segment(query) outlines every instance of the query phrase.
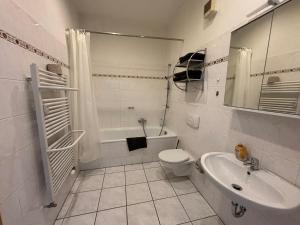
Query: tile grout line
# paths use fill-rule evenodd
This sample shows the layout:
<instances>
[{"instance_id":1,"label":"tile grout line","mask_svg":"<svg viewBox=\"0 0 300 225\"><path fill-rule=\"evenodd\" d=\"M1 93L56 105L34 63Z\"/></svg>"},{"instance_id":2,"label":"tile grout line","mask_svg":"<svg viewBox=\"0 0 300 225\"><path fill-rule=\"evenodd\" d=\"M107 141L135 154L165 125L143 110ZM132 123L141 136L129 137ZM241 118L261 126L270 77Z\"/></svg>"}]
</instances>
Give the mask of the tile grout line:
<instances>
[{"instance_id":1,"label":"tile grout line","mask_svg":"<svg viewBox=\"0 0 300 225\"><path fill-rule=\"evenodd\" d=\"M94 225L96 225L97 215L98 217L98 211L100 203L102 193L103 189L104 180L105 176L105 172L102 179L102 185L101 186L99 198L98 202L95 216Z\"/></svg>"},{"instance_id":2,"label":"tile grout line","mask_svg":"<svg viewBox=\"0 0 300 225\"><path fill-rule=\"evenodd\" d=\"M85 215L89 214L96 213L95 222L94 220L94 225L95 225L98 209L99 204L102 191L102 189L104 178L104 174L103 176L101 189L91 190L88 191L78 192L77 191L79 188L82 181L81 179L80 183L75 191L76 192L71 194L74 195L76 195L78 193L83 193L88 192L97 191L99 190L100 192L99 199L97 204L97 208L96 211L89 212L75 215L69 216L68 215L69 211L74 200L74 198L72 198L70 205L67 210L66 214L61 219L63 220L62 223L62 225L65 219L73 217ZM80 175L78 175L73 184L72 187L72 189L74 185L77 178L78 180L79 176ZM101 174L96 174L99 175L103 175ZM68 192L71 193L71 192L72 191ZM66 201L67 197L65 200Z\"/></svg>"},{"instance_id":3,"label":"tile grout line","mask_svg":"<svg viewBox=\"0 0 300 225\"><path fill-rule=\"evenodd\" d=\"M98 213L104 211L108 211L110 210L125 207L123 206L116 206L118 207L114 207L106 209L105 209L98 211L94 211L80 214L76 215L68 216L64 217L64 218L68 218L80 216L94 213ZM156 200L152 200L146 201L135 203L128 205L129 206L137 205L140 204L145 203L152 202L160 200L164 200L166 199L178 197L176 196L171 196L173 197L169 197L161 198ZM186 194L178 195L178 196L182 196L190 194L191 194L193 193L188 193ZM202 218L203 219L210 217L216 216L218 215L213 215L211 216L210 216ZM151 192L149 186L148 187L151 195ZM196 220L191 220L194 221L200 220L202 219L198 219ZM195 193L199 193L197 192L192 192ZM59 218L62 219L63 219L63 218Z\"/></svg>"},{"instance_id":4,"label":"tile grout line","mask_svg":"<svg viewBox=\"0 0 300 225\"><path fill-rule=\"evenodd\" d=\"M189 177L190 176L187 176L188 180L192 183L196 190L195 192L186 193L182 194L177 194L173 186L171 181L170 180L174 178L170 178L167 176L168 177L168 181L170 181L170 185L171 185L176 195L176 196L178 199L190 221L189 221L190 223L201 220L212 217L218 217L221 221L224 225L224 223L216 213L209 203L208 202L204 197L198 190L195 185ZM216 214L214 215L213 215L201 218L202 219L192 220L191 220L188 214L181 201L180 200L179 196L183 196L185 195L192 194L194 193L198 193L202 196L205 201L213 211ZM185 224L186 222L182 223L180 224ZM169 198L171 198L170 196ZM166 199L165 197L164 199Z\"/></svg>"},{"instance_id":5,"label":"tile grout line","mask_svg":"<svg viewBox=\"0 0 300 225\"><path fill-rule=\"evenodd\" d=\"M200 219L192 220L191 219L191 223L198 221L204 220L209 218L216 217L219 219L221 219L216 215L210 215L212 216L207 216ZM222 222L224 225L223 221Z\"/></svg>"},{"instance_id":6,"label":"tile grout line","mask_svg":"<svg viewBox=\"0 0 300 225\"><path fill-rule=\"evenodd\" d=\"M216 217L221 220L222 224L224 225L223 221L216 215L212 215L214 216L210 216L204 217L200 219L192 220L188 222L184 222L176 225L182 225L188 223L194 224L192 223L194 222L201 221L206 219Z\"/></svg>"},{"instance_id":7,"label":"tile grout line","mask_svg":"<svg viewBox=\"0 0 300 225\"><path fill-rule=\"evenodd\" d=\"M70 195L74 195L73 196L71 200L70 204L67 210L62 219L63 219L62 223L62 225L66 217L67 218L71 217L72 216L68 216L68 214L74 200L74 197L76 195L77 191L78 190L80 185L82 181L81 180L76 190L75 189L75 193L73 193L71 188L70 193L69 191L69 195L72 191L72 194ZM78 174L78 175L73 184L72 187L73 188L74 185L77 179L79 179L80 170ZM85 213L88 214L90 213Z\"/></svg>"},{"instance_id":8,"label":"tile grout line","mask_svg":"<svg viewBox=\"0 0 300 225\"><path fill-rule=\"evenodd\" d=\"M105 173L102 180L101 190L98 202L96 212L100 211L99 206L100 208L100 202L103 189L104 182L105 178Z\"/></svg>"},{"instance_id":9,"label":"tile grout line","mask_svg":"<svg viewBox=\"0 0 300 225\"><path fill-rule=\"evenodd\" d=\"M126 176L126 172L130 172L128 171L124 171L125 183L125 185L121 186L111 187L105 189L120 187L124 187L125 188L126 210L126 217L127 225L128 225L128 213L127 208L128 206L140 204L148 202L153 202L153 203L159 223L161 225L157 210L155 205L153 196L150 188L148 179L145 172L145 168L143 166L143 169L129 170L132 171L142 170L143 171L146 178L146 182L132 184L126 185ZM148 201L140 202L128 205L127 192L127 186L131 186L139 184L144 184L142 183L147 183L152 200ZM210 207L211 207L204 197L202 195L197 189L197 187L195 192L186 193L182 194L177 194L172 184L171 180L173 179L166 175L164 168L161 166L158 167L152 167L155 168L161 168L163 172L166 176L165 175L166 179L155 180L150 182L162 181L160 180L165 180L169 182L172 188L175 193L175 196L162 198L155 200L161 200L176 197L179 201L182 206L188 217L190 222L201 220L212 217L216 217L220 219L222 223L223 222L214 211L215 215L204 217L200 219L195 220L191 220L186 211L179 198L179 196L182 196L194 193L199 193L204 199ZM102 184L100 191L100 193L96 212L90 212L71 216L67 216L70 210L74 198L73 198L65 216L59 219L63 219L62 223L67 218L85 215L87 214L96 213L94 224L95 225L96 223L97 216L101 211L105 211L114 209L124 207L124 206L113 207L113 208L102 210L99 209L100 201L101 197L106 173L102 174L97 174L89 175L87 176L92 176L103 175ZM189 177L187 177L193 185L195 188L196 186L195 185ZM84 192L88 192L100 190L98 188L97 190L93 190L85 191ZM75 180L72 187L74 186L75 182L79 177L79 175ZM81 192L76 192L72 194L81 193L83 193ZM148 168L146 169L150 169L152 168ZM78 189L80 185L81 184L79 184ZM71 192L70 190L69 195ZM58 220L58 218L55 219ZM185 223L180 223L183 224Z\"/></svg>"},{"instance_id":10,"label":"tile grout line","mask_svg":"<svg viewBox=\"0 0 300 225\"><path fill-rule=\"evenodd\" d=\"M83 191L79 192L77 191L79 188L81 181L75 191L76 192L72 192L72 189L77 179L79 179L80 174L80 170L78 174L72 185L72 187L63 203L61 209L59 210L59 214L64 205L69 195L75 195L78 193L90 192L95 191L100 191L100 194L98 202L96 211L69 216L68 215L69 212L72 204L74 200L74 198L72 198L70 205L65 213L62 218L58 218L58 215L55 220L62 220L62 224L64 220L64 219L73 217L80 216L93 213L96 213L96 218L98 213L98 212L113 209L119 208L125 206L115 207L108 209L98 211L99 206L100 204L100 200L102 192L102 190L107 189L120 187L124 187L126 192L126 186L135 185L135 184L126 185L126 180L125 165L124 167L124 171L123 171L125 179L125 185L119 186L110 187L106 188L103 188L105 176L107 174L113 174L111 173L106 173L106 168L100 168L105 170L104 174L98 174L86 175L89 176L99 176L103 175L102 184L101 188L99 189ZM84 171L88 171L95 170L97 169L91 169L87 170L81 170ZM147 180L146 182L139 183L135 183L138 184L147 183ZM116 173L122 173L122 171L118 172L113 172ZM125 191L126 199L127 200L127 194ZM127 202L126 203L126 213L127 211ZM142 169L138 169L140 170L144 170L142 166ZM132 204L130 205L134 205L136 204Z\"/></svg>"},{"instance_id":11,"label":"tile grout line","mask_svg":"<svg viewBox=\"0 0 300 225\"><path fill-rule=\"evenodd\" d=\"M152 200L151 202L153 202L153 204L156 214L159 224L160 225L161 225L160 219L158 214L154 200L150 187L148 179L146 175L145 169L143 166L143 170L147 181L147 185L149 189L149 190Z\"/></svg>"},{"instance_id":12,"label":"tile grout line","mask_svg":"<svg viewBox=\"0 0 300 225\"><path fill-rule=\"evenodd\" d=\"M125 187L125 202L126 200L125 204L126 216L126 224L129 225L128 220L128 215L127 200L127 187L126 183L127 185L126 174L125 167L124 165L124 170L125 184L124 189Z\"/></svg>"},{"instance_id":13,"label":"tile grout line","mask_svg":"<svg viewBox=\"0 0 300 225\"><path fill-rule=\"evenodd\" d=\"M204 196L203 194L202 196L202 194L198 189L197 187L192 180L192 178L191 180L189 176L189 178L192 184L196 187L196 189L203 198L205 201L209 206L218 218L220 219L220 218L217 213L216 213L214 209L209 202ZM224 224L222 220L221 220L223 224Z\"/></svg>"},{"instance_id":14,"label":"tile grout line","mask_svg":"<svg viewBox=\"0 0 300 225\"><path fill-rule=\"evenodd\" d=\"M79 170L78 175L74 181L72 185L71 189L68 193L67 196L63 202L61 207L59 211L57 216L56 217L54 224L56 221L56 220L60 220L61 219L62 221L61 225L62 224L63 224L65 216L64 214L63 218L60 218L58 219L58 217L66 201L69 196L69 195L74 194L70 192L72 192L72 189L75 183L78 178L80 172ZM69 209L69 206L66 213L66 215Z\"/></svg>"},{"instance_id":15,"label":"tile grout line","mask_svg":"<svg viewBox=\"0 0 300 225\"><path fill-rule=\"evenodd\" d=\"M177 197L178 200L182 206L185 212L189 219L189 222L192 223L194 221L200 220L211 217L216 216L218 217L214 210L212 211L216 214L215 215L209 216L199 219L195 220L191 220L191 219L182 203L183 202L181 202L179 197L182 196L191 194L195 193L199 193L202 196L209 206L211 208L212 208L208 203L204 197L202 195L197 189L195 185L188 176L186 176L191 183L192 183L196 190L195 192L186 193L182 194L177 194L177 191L176 193L175 189L172 184L171 180L175 178L169 178L167 175L167 180L169 181L172 188L175 193L176 196L173 197ZM180 223L182 224L189 223L187 222L183 222L185 223ZM170 198L174 198L172 197L167 197ZM162 198L165 199L167 198Z\"/></svg>"},{"instance_id":16,"label":"tile grout line","mask_svg":"<svg viewBox=\"0 0 300 225\"><path fill-rule=\"evenodd\" d=\"M184 210L189 220L188 222L191 222L191 219L186 210L184 206L180 200L179 195L178 196L172 184L168 178L168 182L169 181L172 188L175 193L176 197Z\"/></svg>"}]
</instances>

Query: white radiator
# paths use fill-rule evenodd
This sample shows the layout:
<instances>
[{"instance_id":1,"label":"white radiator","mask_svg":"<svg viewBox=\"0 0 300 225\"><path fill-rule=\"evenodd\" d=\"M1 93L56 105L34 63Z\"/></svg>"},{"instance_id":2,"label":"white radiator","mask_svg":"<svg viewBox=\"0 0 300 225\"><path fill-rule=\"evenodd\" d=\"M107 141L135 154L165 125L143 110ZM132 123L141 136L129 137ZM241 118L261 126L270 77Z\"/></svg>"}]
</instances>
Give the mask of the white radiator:
<instances>
[{"instance_id":1,"label":"white radiator","mask_svg":"<svg viewBox=\"0 0 300 225\"><path fill-rule=\"evenodd\" d=\"M300 81L286 81L284 82L277 82L270 84L263 84L262 87L262 94L279 93L300 93Z\"/></svg>"},{"instance_id":2,"label":"white radiator","mask_svg":"<svg viewBox=\"0 0 300 225\"><path fill-rule=\"evenodd\" d=\"M298 114L299 112L298 106L300 91L300 81L286 81L284 82L277 82L269 84L263 84L261 94L259 105L259 109L261 110L280 113L291 114Z\"/></svg>"},{"instance_id":3,"label":"white radiator","mask_svg":"<svg viewBox=\"0 0 300 225\"><path fill-rule=\"evenodd\" d=\"M47 71L38 68L36 64L31 64L31 81L34 99L40 146L44 172L45 181L47 189L45 206L54 207L56 206L55 200L56 196L72 169L76 165L75 158L75 146L84 135L86 131L80 130L72 130L71 122L70 103L70 96L69 91L78 91L78 89L68 87L68 75L60 75Z\"/></svg>"},{"instance_id":4,"label":"white radiator","mask_svg":"<svg viewBox=\"0 0 300 225\"><path fill-rule=\"evenodd\" d=\"M298 99L296 98L284 98L266 97L261 97L259 105L259 109L265 111L275 112L279 113L296 114L297 114L297 103Z\"/></svg>"}]
</instances>

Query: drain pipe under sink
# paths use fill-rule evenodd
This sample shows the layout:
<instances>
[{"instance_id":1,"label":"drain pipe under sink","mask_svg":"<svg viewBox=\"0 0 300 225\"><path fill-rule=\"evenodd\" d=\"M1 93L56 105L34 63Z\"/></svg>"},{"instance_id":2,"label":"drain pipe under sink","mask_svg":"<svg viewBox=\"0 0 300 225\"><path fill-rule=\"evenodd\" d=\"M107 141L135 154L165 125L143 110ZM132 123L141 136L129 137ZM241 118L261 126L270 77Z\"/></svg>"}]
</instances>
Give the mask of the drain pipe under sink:
<instances>
[{"instance_id":1,"label":"drain pipe under sink","mask_svg":"<svg viewBox=\"0 0 300 225\"><path fill-rule=\"evenodd\" d=\"M232 206L232 214L235 218L239 218L243 216L244 216L245 212L246 212L246 208L244 206L240 205L237 203L233 201L231 202Z\"/></svg>"}]
</instances>

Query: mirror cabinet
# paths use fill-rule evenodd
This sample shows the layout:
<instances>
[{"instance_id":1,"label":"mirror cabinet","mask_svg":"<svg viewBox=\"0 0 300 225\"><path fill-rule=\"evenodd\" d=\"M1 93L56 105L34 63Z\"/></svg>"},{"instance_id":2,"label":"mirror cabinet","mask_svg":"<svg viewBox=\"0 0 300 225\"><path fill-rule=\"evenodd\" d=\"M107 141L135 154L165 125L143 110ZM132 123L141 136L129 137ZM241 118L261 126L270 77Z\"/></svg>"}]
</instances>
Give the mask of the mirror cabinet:
<instances>
[{"instance_id":1,"label":"mirror cabinet","mask_svg":"<svg viewBox=\"0 0 300 225\"><path fill-rule=\"evenodd\" d=\"M293 115L300 115L300 0L291 0L244 26L232 32L231 39L228 64L226 86L224 101L224 105L232 107L249 109L277 113Z\"/></svg>"}]
</instances>

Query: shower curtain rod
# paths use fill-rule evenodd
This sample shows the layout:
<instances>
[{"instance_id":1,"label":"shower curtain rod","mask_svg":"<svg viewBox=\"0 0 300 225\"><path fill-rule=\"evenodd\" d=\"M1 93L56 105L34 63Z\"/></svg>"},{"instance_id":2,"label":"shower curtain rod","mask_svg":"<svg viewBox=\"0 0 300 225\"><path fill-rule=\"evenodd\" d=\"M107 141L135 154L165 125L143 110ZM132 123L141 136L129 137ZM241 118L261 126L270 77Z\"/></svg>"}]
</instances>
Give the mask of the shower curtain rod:
<instances>
[{"instance_id":1,"label":"shower curtain rod","mask_svg":"<svg viewBox=\"0 0 300 225\"><path fill-rule=\"evenodd\" d=\"M244 47L231 46L230 48L232 49L241 50L245 49L249 49L252 50L250 48Z\"/></svg>"},{"instance_id":2,"label":"shower curtain rod","mask_svg":"<svg viewBox=\"0 0 300 225\"><path fill-rule=\"evenodd\" d=\"M88 30L82 29L83 30L86 32L88 32L94 34L110 35L117 36L129 37L140 38L155 39L164 40L177 41L184 42L184 39L174 38L165 37L153 36L143 35L127 34L120 33L114 32L104 32Z\"/></svg>"}]
</instances>

